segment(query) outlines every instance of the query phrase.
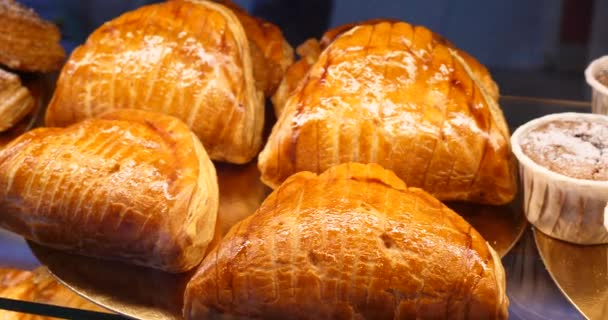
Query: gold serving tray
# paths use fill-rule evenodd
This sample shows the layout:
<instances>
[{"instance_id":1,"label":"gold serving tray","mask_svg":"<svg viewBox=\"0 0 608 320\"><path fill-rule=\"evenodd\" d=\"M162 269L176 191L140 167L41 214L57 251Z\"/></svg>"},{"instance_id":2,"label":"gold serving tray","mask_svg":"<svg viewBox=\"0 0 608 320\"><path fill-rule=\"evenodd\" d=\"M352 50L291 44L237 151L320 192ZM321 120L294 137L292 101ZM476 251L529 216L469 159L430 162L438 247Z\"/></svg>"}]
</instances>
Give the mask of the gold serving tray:
<instances>
[{"instance_id":1,"label":"gold serving tray","mask_svg":"<svg viewBox=\"0 0 608 320\"><path fill-rule=\"evenodd\" d=\"M192 273L176 275L141 267L115 262L75 255L52 249L28 242L35 256L64 284L80 295L99 305L117 313L136 319L157 320L182 319L182 297L185 286ZM254 212L270 191L259 180L259 172L255 163L242 166L220 164L216 165L220 190L220 206L218 222L216 231L221 235L225 234L231 225ZM497 207L459 203L448 204L451 208L465 217L484 237L502 257L511 249L526 229L527 222L522 211L521 199L518 198L509 205Z\"/></svg>"},{"instance_id":2,"label":"gold serving tray","mask_svg":"<svg viewBox=\"0 0 608 320\"><path fill-rule=\"evenodd\" d=\"M593 320L608 319L608 245L599 245L581 246L554 239L535 229L534 236L540 255L551 277L570 302L587 318Z\"/></svg>"}]
</instances>

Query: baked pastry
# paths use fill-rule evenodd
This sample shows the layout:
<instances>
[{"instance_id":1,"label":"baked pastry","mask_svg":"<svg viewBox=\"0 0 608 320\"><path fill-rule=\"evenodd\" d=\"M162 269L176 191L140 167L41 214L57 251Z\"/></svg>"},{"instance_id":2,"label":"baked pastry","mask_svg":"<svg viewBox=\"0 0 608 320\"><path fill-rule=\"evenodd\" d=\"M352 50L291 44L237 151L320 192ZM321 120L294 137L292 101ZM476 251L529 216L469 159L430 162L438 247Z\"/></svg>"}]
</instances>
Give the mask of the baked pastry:
<instances>
[{"instance_id":1,"label":"baked pastry","mask_svg":"<svg viewBox=\"0 0 608 320\"><path fill-rule=\"evenodd\" d=\"M269 97L273 95L288 68L293 62L294 57L293 48L288 44L281 31L278 27L268 22L256 17L249 15L246 11L235 4L231 1L219 1L232 10L238 18L244 29L249 42L253 62L253 74L257 84L257 87L264 91L265 96Z\"/></svg>"},{"instance_id":2,"label":"baked pastry","mask_svg":"<svg viewBox=\"0 0 608 320\"><path fill-rule=\"evenodd\" d=\"M309 39L300 45L296 50L297 54L300 56L300 60L288 67L280 84L274 95L272 97L272 101L276 117L279 117L289 96L295 89L299 83L304 77L310 68L318 58L321 52L321 48L319 42L315 39Z\"/></svg>"},{"instance_id":3,"label":"baked pastry","mask_svg":"<svg viewBox=\"0 0 608 320\"><path fill-rule=\"evenodd\" d=\"M138 110L119 110L64 128L40 128L25 133L0 151L0 225L37 243L86 255L118 260L174 272L181 272L193 268L201 261L206 247L213 237L218 205L218 191L215 169L200 142L184 123L171 116Z\"/></svg>"},{"instance_id":4,"label":"baked pastry","mask_svg":"<svg viewBox=\"0 0 608 320\"><path fill-rule=\"evenodd\" d=\"M0 0L0 44L0 63L12 69L23 71L36 72L46 72L59 70L65 59L65 52L59 42L61 37L58 28L53 24L43 20L32 10L24 7L13 0Z\"/></svg>"},{"instance_id":5,"label":"baked pastry","mask_svg":"<svg viewBox=\"0 0 608 320\"><path fill-rule=\"evenodd\" d=\"M19 300L55 305L92 311L104 312L108 311L83 299L58 282L51 276L46 268L41 267L31 271L12 269L0 269L0 297ZM0 319L25 320L38 320L57 319L54 318L14 312L0 309Z\"/></svg>"},{"instance_id":6,"label":"baked pastry","mask_svg":"<svg viewBox=\"0 0 608 320\"><path fill-rule=\"evenodd\" d=\"M292 174L301 171L321 172L337 164L348 162L377 163L392 170L410 186L421 187L441 200L460 200L491 204L505 204L512 200L516 191L516 168L510 150L508 128L493 91L484 79L489 78L487 70L447 42L424 27L410 25L403 22L381 22L374 24L362 24L341 34L328 45L293 92L289 96L266 145L258 157L263 182L274 188Z\"/></svg>"},{"instance_id":7,"label":"baked pastry","mask_svg":"<svg viewBox=\"0 0 608 320\"><path fill-rule=\"evenodd\" d=\"M249 42L244 26L233 11L222 5L208 1L195 1L178 0L141 7L108 22L91 34L86 43L75 50L60 74L55 93L47 110L46 123L51 126L65 126L116 108L136 108L166 113L177 117L186 122L201 140L212 159L236 163L246 163L256 156L261 146L264 117L264 90L271 90L260 86L273 83L263 75L257 82L254 76L254 64L270 65L273 58L284 53L279 40L280 32L275 27L261 26L261 30L274 31ZM263 54L252 55L250 43L258 44ZM255 22L247 22L253 34ZM281 66L285 61L275 62Z\"/></svg>"},{"instance_id":8,"label":"baked pastry","mask_svg":"<svg viewBox=\"0 0 608 320\"><path fill-rule=\"evenodd\" d=\"M391 172L373 164L343 164L332 168L318 176L310 172L300 172L290 177L266 199L257 212L232 228L216 249L210 252L186 287L184 313L185 319L207 319L216 313L267 319L441 319L506 319L508 302L505 292L504 271L499 257L476 230L450 209L421 189L409 188Z\"/></svg>"},{"instance_id":9,"label":"baked pastry","mask_svg":"<svg viewBox=\"0 0 608 320\"><path fill-rule=\"evenodd\" d=\"M21 81L18 75L0 69L0 132L4 132L14 126L28 114L31 112L35 104L35 100L26 87L22 85Z\"/></svg>"},{"instance_id":10,"label":"baked pastry","mask_svg":"<svg viewBox=\"0 0 608 320\"><path fill-rule=\"evenodd\" d=\"M390 19L373 19L361 22L342 25L329 30L321 37L320 41L313 39L308 39L297 48L297 52L301 59L288 68L279 88L273 97L273 103L277 117L278 117L289 95L304 77L314 62L318 59L320 52L326 48L339 36L343 33L357 26L364 25L373 25L384 22L391 23L398 23L400 20ZM467 64L473 65L472 71L479 79L489 95L496 101L499 97L499 92L498 87L485 67L472 57L465 52L454 47L438 35L434 33L433 37L440 38L444 44L450 45L452 49L457 51Z\"/></svg>"},{"instance_id":11,"label":"baked pastry","mask_svg":"<svg viewBox=\"0 0 608 320\"><path fill-rule=\"evenodd\" d=\"M524 193L524 210L529 221L542 232L552 237L579 244L599 244L608 243L608 142L608 116L602 115L571 113L559 113L550 115L531 121L517 129L512 136L513 151L519 161Z\"/></svg>"}]
</instances>

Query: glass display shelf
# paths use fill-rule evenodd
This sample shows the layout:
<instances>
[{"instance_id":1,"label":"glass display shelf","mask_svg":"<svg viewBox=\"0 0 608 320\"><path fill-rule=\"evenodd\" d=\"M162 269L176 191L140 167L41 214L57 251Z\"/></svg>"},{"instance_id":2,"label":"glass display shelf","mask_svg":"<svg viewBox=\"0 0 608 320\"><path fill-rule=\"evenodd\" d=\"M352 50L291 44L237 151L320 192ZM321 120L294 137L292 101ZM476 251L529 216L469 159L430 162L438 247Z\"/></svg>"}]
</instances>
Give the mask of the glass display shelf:
<instances>
[{"instance_id":1,"label":"glass display shelf","mask_svg":"<svg viewBox=\"0 0 608 320\"><path fill-rule=\"evenodd\" d=\"M533 228L529 225L522 228L523 234L518 242L503 258L507 279L507 292L510 300L509 319L524 319L528 320L549 319L600 319L602 315L606 315L600 307L608 305L608 295L601 295L605 292L597 292L595 312L589 312L589 306L576 305L577 300L567 296L556 283L542 261L548 257L540 254L538 247L547 247L547 239L535 239ZM569 112L590 112L590 102L556 100L510 96L506 96L501 99L501 106L512 132L517 127L530 120L550 113ZM105 313L69 308L59 305L51 306L24 300L0 298L0 309L11 310L65 318L108 319L121 319L122 317L110 312ZM19 237L0 229L0 267L32 270L40 265L25 241ZM597 247L595 252L604 252L604 270L596 270L597 274L587 276L607 277L608 263L606 257L608 251L607 247ZM568 255L561 255L558 259L568 259Z\"/></svg>"}]
</instances>

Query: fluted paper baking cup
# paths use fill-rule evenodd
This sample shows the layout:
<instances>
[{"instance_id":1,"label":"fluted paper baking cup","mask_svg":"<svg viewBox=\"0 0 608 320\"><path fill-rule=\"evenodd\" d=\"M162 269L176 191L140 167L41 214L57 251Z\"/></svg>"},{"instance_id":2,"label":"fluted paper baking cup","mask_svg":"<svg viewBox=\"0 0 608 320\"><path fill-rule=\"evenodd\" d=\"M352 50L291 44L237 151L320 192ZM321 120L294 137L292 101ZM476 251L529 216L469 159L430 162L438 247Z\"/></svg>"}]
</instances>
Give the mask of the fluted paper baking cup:
<instances>
[{"instance_id":1,"label":"fluted paper baking cup","mask_svg":"<svg viewBox=\"0 0 608 320\"><path fill-rule=\"evenodd\" d=\"M600 71L605 70L608 72L608 54L595 60L591 62L585 71L585 76L587 83L591 86L592 90L592 112L600 114L608 114L608 87L604 85L597 80L596 76Z\"/></svg>"},{"instance_id":2,"label":"fluted paper baking cup","mask_svg":"<svg viewBox=\"0 0 608 320\"><path fill-rule=\"evenodd\" d=\"M589 120L596 121L600 119L608 120L607 116L595 114L569 113L559 113L542 117L531 121L521 126L512 134L511 141L512 149L519 162L520 175L524 192L524 210L528 220L538 229L549 236L566 241L579 244L601 244L608 243L608 199L608 181L601 181L572 178L552 171L536 163L523 152L520 142L530 131L548 122L568 120Z\"/></svg>"}]
</instances>

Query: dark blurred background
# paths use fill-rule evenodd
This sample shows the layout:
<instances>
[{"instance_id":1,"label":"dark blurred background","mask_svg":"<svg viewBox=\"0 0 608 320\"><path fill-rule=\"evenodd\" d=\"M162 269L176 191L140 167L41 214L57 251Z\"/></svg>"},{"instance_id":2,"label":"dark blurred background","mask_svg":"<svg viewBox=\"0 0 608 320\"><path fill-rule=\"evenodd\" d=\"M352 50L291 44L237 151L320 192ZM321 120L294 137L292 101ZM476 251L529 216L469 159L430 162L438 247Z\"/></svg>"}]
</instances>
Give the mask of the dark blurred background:
<instances>
[{"instance_id":1,"label":"dark blurred background","mask_svg":"<svg viewBox=\"0 0 608 320\"><path fill-rule=\"evenodd\" d=\"M254 15L262 17L280 26L289 41L294 47L307 38L318 37L328 28L350 22L376 18L396 18L412 23L426 26L449 39L459 47L467 51L489 67L503 94L578 100L587 100L590 92L584 81L583 70L592 59L608 53L608 0L516 0L502 1L468 0L451 1L445 0L333 0L234 0ZM124 12L155 1L147 0L91 0L87 1L71 0L21 0L25 4L32 7L45 18L55 22L60 26L64 37L63 43L68 51L84 41L89 33L104 22Z\"/></svg>"}]
</instances>

